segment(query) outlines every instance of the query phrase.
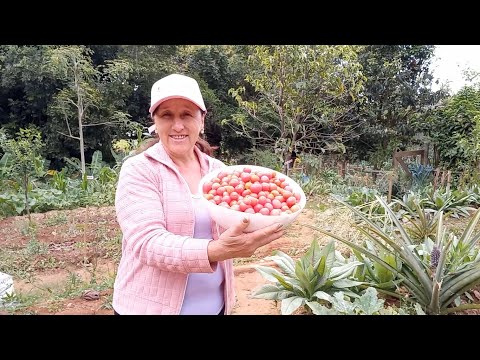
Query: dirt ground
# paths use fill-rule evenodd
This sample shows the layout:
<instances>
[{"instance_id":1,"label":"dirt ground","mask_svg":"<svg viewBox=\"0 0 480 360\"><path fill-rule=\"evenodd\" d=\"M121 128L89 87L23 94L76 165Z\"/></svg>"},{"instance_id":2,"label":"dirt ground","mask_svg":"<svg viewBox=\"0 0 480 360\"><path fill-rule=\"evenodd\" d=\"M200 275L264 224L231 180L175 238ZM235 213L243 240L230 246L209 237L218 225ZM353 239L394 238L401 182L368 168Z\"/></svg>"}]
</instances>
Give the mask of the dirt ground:
<instances>
[{"instance_id":1,"label":"dirt ground","mask_svg":"<svg viewBox=\"0 0 480 360\"><path fill-rule=\"evenodd\" d=\"M72 210L52 211L41 214L31 214L31 227L26 216L5 218L0 220L0 271L13 275L17 306L12 310L0 310L0 314L77 315L112 315L113 311L111 306L112 290L121 249L121 233L115 217L115 209L111 207L91 207ZM274 265L264 258L279 249L294 259L304 254L315 238L321 247L331 240L302 225L307 224L317 225L342 237L347 237L354 242L356 234L351 227L351 213L334 206L330 200L322 199L307 206L292 225L287 228L285 236L264 247L258 249L253 256L234 260L235 279L237 302L232 315L280 315L279 305L275 301L252 298L253 290L269 282L253 268L257 265ZM337 242L336 249L348 256L350 250ZM451 224L460 229L465 227L467 218ZM472 293L480 301L480 285ZM479 314L479 310L466 310L463 314Z\"/></svg>"},{"instance_id":2,"label":"dirt ground","mask_svg":"<svg viewBox=\"0 0 480 360\"><path fill-rule=\"evenodd\" d=\"M21 296L26 305L14 311L15 314L96 315L113 315L111 307L112 287L120 254L121 235L115 216L114 207L90 208L63 211L53 211L42 214L32 214L33 227L29 227L27 216L13 217L0 220L0 250L0 270L8 268L14 279L14 291ZM295 222L288 228L284 237L258 250L252 257L234 260L236 281L237 301L233 314L238 315L280 315L278 306L274 301L251 298L252 290L268 282L253 267L258 264L266 265L274 264L263 259L277 249L286 253L293 257L300 255L308 248L314 238L313 230L300 225L305 222L313 223L314 211L305 208ZM29 305L30 298L36 301Z\"/></svg>"}]
</instances>

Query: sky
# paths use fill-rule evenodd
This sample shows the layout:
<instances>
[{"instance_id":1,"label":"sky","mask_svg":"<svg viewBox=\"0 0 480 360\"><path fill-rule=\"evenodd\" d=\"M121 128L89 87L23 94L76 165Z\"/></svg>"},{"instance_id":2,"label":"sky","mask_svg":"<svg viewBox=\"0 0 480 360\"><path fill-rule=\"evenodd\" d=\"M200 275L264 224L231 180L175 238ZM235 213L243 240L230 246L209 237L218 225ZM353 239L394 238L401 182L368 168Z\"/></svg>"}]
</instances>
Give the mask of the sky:
<instances>
[{"instance_id":1,"label":"sky","mask_svg":"<svg viewBox=\"0 0 480 360\"><path fill-rule=\"evenodd\" d=\"M462 87L467 84L463 78L462 71L466 68L470 68L477 71L480 71L480 45L437 45L435 49L435 55L431 67L434 77L440 80L441 83L449 82L452 92L455 93ZM438 90L439 86L440 85L432 85L433 90Z\"/></svg>"}]
</instances>

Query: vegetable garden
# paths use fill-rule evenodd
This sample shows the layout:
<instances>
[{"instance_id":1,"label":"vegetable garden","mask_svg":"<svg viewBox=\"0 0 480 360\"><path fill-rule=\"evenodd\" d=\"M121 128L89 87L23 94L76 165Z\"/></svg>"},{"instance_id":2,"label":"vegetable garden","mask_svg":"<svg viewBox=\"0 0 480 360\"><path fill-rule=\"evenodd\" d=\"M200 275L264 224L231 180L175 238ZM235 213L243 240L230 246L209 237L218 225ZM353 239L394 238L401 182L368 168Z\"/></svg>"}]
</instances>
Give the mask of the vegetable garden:
<instances>
[{"instance_id":1,"label":"vegetable garden","mask_svg":"<svg viewBox=\"0 0 480 360\"><path fill-rule=\"evenodd\" d=\"M116 223L113 205L118 174L123 162L147 139L149 85L168 72L176 71L190 74L199 80L208 107L206 139L217 147L216 156L228 165L247 164L266 167L288 175L302 186L308 204L283 238L258 251L250 258L235 259L235 267L253 269L239 274L241 297L253 308L273 303L273 314L454 314L475 313L480 306L479 206L480 202L480 89L475 82L452 95L447 87L432 92L429 68L433 46L20 46L1 45L0 54L2 77L0 88L0 271L13 276L16 292L3 296L0 307L1 313L67 313L81 303L78 313L111 313L111 292L120 251L121 233ZM286 192L269 210L293 212L298 199ZM421 148L426 158L405 160L405 166L395 166L394 153L414 152ZM235 314L246 312L246 303L239 304Z\"/></svg>"}]
</instances>

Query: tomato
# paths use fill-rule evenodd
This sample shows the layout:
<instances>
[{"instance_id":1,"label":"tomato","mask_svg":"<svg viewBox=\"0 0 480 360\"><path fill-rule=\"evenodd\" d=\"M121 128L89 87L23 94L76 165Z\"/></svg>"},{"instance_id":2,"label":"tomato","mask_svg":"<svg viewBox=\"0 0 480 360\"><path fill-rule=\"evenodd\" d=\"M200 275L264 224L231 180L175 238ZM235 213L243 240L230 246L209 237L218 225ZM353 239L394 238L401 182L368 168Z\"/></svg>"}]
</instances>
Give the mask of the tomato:
<instances>
[{"instance_id":1,"label":"tomato","mask_svg":"<svg viewBox=\"0 0 480 360\"><path fill-rule=\"evenodd\" d=\"M294 191L294 189L282 175L278 175L275 171L253 171L247 166L240 171L234 171L222 170L213 178L203 184L202 188L205 199L217 205L236 211L248 213L259 213L265 216L278 216L282 214L290 214L300 210L299 204L301 199L300 193Z\"/></svg>"},{"instance_id":2,"label":"tomato","mask_svg":"<svg viewBox=\"0 0 480 360\"><path fill-rule=\"evenodd\" d=\"M251 179L251 175L252 174L248 173L245 172L241 174L240 178L242 182L246 183L250 181Z\"/></svg>"},{"instance_id":3,"label":"tomato","mask_svg":"<svg viewBox=\"0 0 480 360\"><path fill-rule=\"evenodd\" d=\"M259 212L260 213L263 215L270 215L270 210L268 208L264 207L262 207Z\"/></svg>"},{"instance_id":4,"label":"tomato","mask_svg":"<svg viewBox=\"0 0 480 360\"><path fill-rule=\"evenodd\" d=\"M257 182L258 183L254 183L250 186L250 190L254 193L257 193L258 195L259 192L263 190L263 189L261 184Z\"/></svg>"},{"instance_id":5,"label":"tomato","mask_svg":"<svg viewBox=\"0 0 480 360\"><path fill-rule=\"evenodd\" d=\"M287 206L291 208L291 207L297 203L297 201L296 197L292 196L291 196L287 198L286 202Z\"/></svg>"}]
</instances>

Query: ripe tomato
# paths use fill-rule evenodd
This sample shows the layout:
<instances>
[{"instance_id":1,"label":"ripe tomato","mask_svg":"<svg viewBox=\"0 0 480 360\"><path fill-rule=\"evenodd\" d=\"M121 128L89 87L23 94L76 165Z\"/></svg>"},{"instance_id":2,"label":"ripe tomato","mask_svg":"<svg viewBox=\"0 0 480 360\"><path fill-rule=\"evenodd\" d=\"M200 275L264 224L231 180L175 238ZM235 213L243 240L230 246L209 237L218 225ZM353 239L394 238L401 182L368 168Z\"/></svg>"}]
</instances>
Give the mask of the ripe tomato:
<instances>
[{"instance_id":1,"label":"ripe tomato","mask_svg":"<svg viewBox=\"0 0 480 360\"><path fill-rule=\"evenodd\" d=\"M233 210L248 213L259 213L266 216L278 216L282 214L290 214L300 210L299 203L301 199L300 193L294 191L293 188L283 176L279 175L274 171L254 171L247 166L240 171L221 170L216 176L209 181L204 183L202 188L204 196L207 200L217 205L232 209Z\"/></svg>"}]
</instances>

